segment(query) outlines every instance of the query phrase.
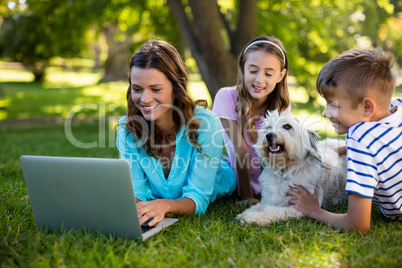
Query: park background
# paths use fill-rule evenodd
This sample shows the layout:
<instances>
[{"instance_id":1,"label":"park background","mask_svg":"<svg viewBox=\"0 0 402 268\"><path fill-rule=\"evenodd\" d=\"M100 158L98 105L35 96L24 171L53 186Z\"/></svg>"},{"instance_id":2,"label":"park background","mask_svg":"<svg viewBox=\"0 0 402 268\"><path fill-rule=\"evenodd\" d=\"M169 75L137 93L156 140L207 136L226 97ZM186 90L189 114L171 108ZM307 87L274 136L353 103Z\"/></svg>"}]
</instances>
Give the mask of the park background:
<instances>
[{"instance_id":1,"label":"park background","mask_svg":"<svg viewBox=\"0 0 402 268\"><path fill-rule=\"evenodd\" d=\"M325 102L315 91L315 81L320 68L330 59L348 49L380 47L395 54L397 83L401 84L402 40L402 1L398 0L337 0L278 1L248 0L134 0L75 0L0 0L0 266L5 267L79 267L83 266L120 267L252 267L256 266L311 267L396 267L402 262L402 223L386 220L374 206L370 234L344 233L308 219L292 220L264 227L242 226L233 218L244 209L234 205L235 198L227 198L210 205L205 216L189 215L181 218L177 225L142 243L79 232L54 233L50 234L37 230L30 205L18 157L24 154L118 158L118 153L114 143L116 121L126 110L125 94L128 86L127 80L129 57L148 39L164 39L177 48L185 61L189 74L189 90L192 97L207 99L210 107L218 88L236 84L236 59L244 45L256 36L263 35L275 36L283 42L289 57L289 86L293 114L307 127L316 131L323 137L336 137L330 122L321 116ZM394 97L402 97L402 87L398 86ZM346 207L335 207L334 212L346 212Z\"/></svg>"}]
</instances>

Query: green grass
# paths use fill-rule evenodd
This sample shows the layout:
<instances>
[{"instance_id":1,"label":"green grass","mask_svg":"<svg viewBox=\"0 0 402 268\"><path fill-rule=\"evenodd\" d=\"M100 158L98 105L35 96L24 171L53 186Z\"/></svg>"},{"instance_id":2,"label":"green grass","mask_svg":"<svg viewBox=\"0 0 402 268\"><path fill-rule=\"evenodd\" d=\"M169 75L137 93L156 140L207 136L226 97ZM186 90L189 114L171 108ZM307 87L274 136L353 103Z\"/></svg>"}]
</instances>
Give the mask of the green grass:
<instances>
[{"instance_id":1,"label":"green grass","mask_svg":"<svg viewBox=\"0 0 402 268\"><path fill-rule=\"evenodd\" d=\"M1 77L4 70L0 70L0 87L4 93L0 98L8 101L2 110L5 116L0 122L0 267L212 267L399 267L402 261L402 223L385 219L377 208L373 207L372 223L368 235L341 232L309 219L291 220L262 227L248 225L242 226L233 218L244 209L236 206L234 197L219 200L210 205L205 215L192 215L180 217L179 222L146 241L140 242L75 231L49 233L37 230L29 200L23 198L27 193L19 160L21 154L117 158L118 152L114 145L114 121L124 110L124 97L126 86L124 82L107 83L96 85L90 83L92 73L85 79L78 81L76 72L65 73L55 69L54 74L65 79L59 85L56 80L42 85L24 81L15 81ZM63 121L50 124L32 119L45 118L62 118L75 106L83 102L97 104L97 109L76 112L77 118L92 120L78 120L73 124L72 133L75 139L85 143L95 142L99 145L88 149L76 147L66 137ZM317 107L294 101L293 113L299 118L312 114L319 119L322 108L318 102ZM106 120L104 128L99 131L99 120L105 120L99 114L99 107L105 107L105 115L114 119ZM303 100L303 90L295 89L292 99ZM335 207L331 211L343 213L346 207ZM17 70L20 74L28 75L22 70ZM112 103L115 109L108 109ZM25 119L21 125L18 119ZM68 84L69 79L75 84Z\"/></svg>"}]
</instances>

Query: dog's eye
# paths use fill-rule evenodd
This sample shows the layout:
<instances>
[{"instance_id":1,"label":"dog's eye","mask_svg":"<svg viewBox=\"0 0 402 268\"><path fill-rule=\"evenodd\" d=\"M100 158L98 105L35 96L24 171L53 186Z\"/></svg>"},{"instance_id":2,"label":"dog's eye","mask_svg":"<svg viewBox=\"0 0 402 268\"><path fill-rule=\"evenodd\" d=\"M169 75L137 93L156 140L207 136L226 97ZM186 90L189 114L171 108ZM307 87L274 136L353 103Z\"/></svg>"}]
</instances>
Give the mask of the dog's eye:
<instances>
[{"instance_id":1,"label":"dog's eye","mask_svg":"<svg viewBox=\"0 0 402 268\"><path fill-rule=\"evenodd\" d=\"M292 128L291 126L292 125L287 124L283 125L283 128L286 130L288 130Z\"/></svg>"}]
</instances>

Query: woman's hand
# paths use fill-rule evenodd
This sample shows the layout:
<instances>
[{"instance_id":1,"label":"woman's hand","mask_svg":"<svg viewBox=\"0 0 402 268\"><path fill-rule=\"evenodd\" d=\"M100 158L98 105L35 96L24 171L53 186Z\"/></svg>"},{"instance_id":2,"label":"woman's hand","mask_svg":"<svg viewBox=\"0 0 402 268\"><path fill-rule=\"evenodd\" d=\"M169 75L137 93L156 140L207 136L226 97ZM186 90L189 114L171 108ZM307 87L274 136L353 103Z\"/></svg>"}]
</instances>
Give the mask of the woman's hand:
<instances>
[{"instance_id":1,"label":"woman's hand","mask_svg":"<svg viewBox=\"0 0 402 268\"><path fill-rule=\"evenodd\" d=\"M141 201L137 203L138 217L139 215L140 220L140 224L142 224L148 220L148 219L152 219L148 224L149 226L153 226L164 219L166 215L166 214L169 210L169 206L165 199L158 199L157 200L147 201Z\"/></svg>"},{"instance_id":2,"label":"woman's hand","mask_svg":"<svg viewBox=\"0 0 402 268\"><path fill-rule=\"evenodd\" d=\"M148 220L152 219L148 224L149 226L153 226L164 219L167 215L169 216L173 214L181 215L185 215L194 213L196 208L195 204L193 200L189 198L182 198L177 200L165 199L158 199L150 201L143 201L137 200L137 207L138 213L140 220L140 224L142 224Z\"/></svg>"}]
</instances>

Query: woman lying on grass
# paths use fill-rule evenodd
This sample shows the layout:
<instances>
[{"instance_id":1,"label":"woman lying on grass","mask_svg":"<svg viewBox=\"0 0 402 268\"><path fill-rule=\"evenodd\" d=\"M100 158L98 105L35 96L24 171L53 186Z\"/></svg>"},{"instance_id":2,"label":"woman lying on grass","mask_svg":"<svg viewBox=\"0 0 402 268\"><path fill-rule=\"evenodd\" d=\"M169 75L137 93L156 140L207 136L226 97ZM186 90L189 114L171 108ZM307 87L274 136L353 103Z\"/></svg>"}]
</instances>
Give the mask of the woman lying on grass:
<instances>
[{"instance_id":1,"label":"woman lying on grass","mask_svg":"<svg viewBox=\"0 0 402 268\"><path fill-rule=\"evenodd\" d=\"M167 215L172 214L196 214L205 213L209 203L220 197L231 194L236 186L235 176L228 162L221 158L223 145L222 126L219 117L205 108L207 103L203 101L193 102L187 93L187 76L183 61L175 48L166 42L162 41L148 41L133 55L130 61L129 87L127 93L128 110L126 115L120 118L118 126L116 143L122 159L126 159L130 165L135 195L137 199L137 206L141 224L150 219L149 225L153 226Z\"/></svg>"}]
</instances>

